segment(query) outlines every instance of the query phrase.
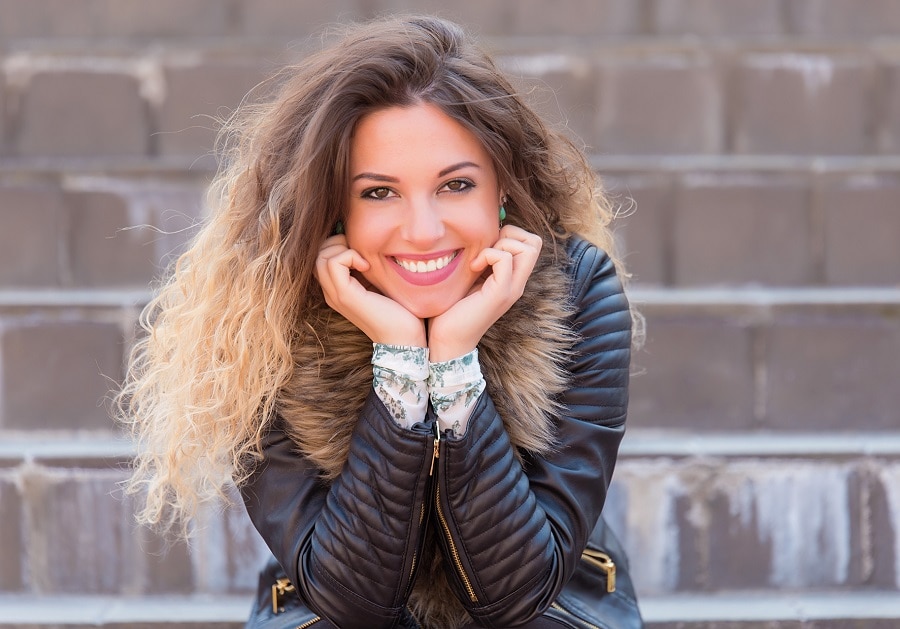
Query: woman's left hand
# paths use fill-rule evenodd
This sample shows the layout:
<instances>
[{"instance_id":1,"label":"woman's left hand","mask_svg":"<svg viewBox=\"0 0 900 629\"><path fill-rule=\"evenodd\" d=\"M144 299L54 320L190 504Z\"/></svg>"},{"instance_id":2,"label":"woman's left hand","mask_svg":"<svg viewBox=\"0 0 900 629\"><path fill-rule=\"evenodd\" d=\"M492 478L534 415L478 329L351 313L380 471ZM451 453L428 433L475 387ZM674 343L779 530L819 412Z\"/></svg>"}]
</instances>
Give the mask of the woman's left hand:
<instances>
[{"instance_id":1,"label":"woman's left hand","mask_svg":"<svg viewBox=\"0 0 900 629\"><path fill-rule=\"evenodd\" d=\"M443 361L461 356L475 349L484 334L523 294L525 285L535 266L543 244L541 237L514 226L508 225L501 228L499 240L491 247L485 248L471 263L471 270L482 273L490 267L490 271L482 282L476 283L467 295L445 312L429 321L428 333L429 359L433 362Z\"/></svg>"}]
</instances>

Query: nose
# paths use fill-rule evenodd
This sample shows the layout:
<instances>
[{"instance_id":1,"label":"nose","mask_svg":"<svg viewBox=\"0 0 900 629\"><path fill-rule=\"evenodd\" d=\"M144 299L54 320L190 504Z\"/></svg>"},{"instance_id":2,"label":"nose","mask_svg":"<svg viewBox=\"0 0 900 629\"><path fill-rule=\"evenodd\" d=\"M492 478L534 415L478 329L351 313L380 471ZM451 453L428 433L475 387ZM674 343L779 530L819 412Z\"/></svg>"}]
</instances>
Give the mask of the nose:
<instances>
[{"instance_id":1,"label":"nose","mask_svg":"<svg viewBox=\"0 0 900 629\"><path fill-rule=\"evenodd\" d=\"M436 242L444 236L445 230L443 219L439 211L433 204L426 200L411 202L407 209L401 231L403 238L412 244L422 248L427 248Z\"/></svg>"}]
</instances>

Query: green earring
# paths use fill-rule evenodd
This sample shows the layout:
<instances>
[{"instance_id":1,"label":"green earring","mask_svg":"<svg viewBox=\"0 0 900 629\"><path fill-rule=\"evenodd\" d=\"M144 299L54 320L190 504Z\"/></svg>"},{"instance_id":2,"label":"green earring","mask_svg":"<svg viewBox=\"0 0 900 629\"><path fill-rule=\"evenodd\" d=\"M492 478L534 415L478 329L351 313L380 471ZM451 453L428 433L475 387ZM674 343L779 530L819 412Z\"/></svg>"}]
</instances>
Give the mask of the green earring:
<instances>
[{"instance_id":1,"label":"green earring","mask_svg":"<svg viewBox=\"0 0 900 629\"><path fill-rule=\"evenodd\" d=\"M335 235L339 235L344 233L344 227L343 222L339 220L335 223L333 231L334 236Z\"/></svg>"},{"instance_id":2,"label":"green earring","mask_svg":"<svg viewBox=\"0 0 900 629\"><path fill-rule=\"evenodd\" d=\"M499 217L501 225L502 225L503 221L506 219L507 215L504 205L501 205L499 209Z\"/></svg>"}]
</instances>

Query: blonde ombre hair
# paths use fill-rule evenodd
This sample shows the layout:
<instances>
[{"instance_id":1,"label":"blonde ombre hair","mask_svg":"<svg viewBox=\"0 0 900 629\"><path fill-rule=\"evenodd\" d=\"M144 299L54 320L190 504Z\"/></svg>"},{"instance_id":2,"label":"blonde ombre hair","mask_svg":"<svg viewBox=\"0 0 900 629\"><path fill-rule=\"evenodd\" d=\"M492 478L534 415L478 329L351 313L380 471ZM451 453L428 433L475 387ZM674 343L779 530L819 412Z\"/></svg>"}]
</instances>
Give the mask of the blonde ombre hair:
<instances>
[{"instance_id":1,"label":"blonde ombre hair","mask_svg":"<svg viewBox=\"0 0 900 629\"><path fill-rule=\"evenodd\" d=\"M227 485L245 481L261 457L260 442L293 369L292 347L316 332L306 313L323 298L313 273L319 247L345 213L350 142L356 123L369 112L389 107L431 102L476 135L492 157L506 197L507 222L542 235L550 246L570 233L578 233L612 254L610 214L594 174L582 153L561 135L547 128L490 60L455 24L432 17L398 17L350 27L342 39L276 76L277 95L266 104L246 105L222 128L222 163L209 194L211 213L187 251L177 261L155 298L144 308L140 322L146 333L134 346L126 382L117 397L118 417L130 427L139 445L129 490L147 497L138 520L166 527L190 519L205 500L224 496Z\"/></svg>"}]
</instances>

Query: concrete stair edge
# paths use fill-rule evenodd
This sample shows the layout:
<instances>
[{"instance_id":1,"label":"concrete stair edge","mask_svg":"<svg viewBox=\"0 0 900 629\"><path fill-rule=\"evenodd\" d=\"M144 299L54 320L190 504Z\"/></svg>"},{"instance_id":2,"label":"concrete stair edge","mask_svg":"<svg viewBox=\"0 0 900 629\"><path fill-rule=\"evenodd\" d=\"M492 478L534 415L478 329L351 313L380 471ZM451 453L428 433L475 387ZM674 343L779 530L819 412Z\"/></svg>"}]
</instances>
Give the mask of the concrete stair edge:
<instances>
[{"instance_id":1,"label":"concrete stair edge","mask_svg":"<svg viewBox=\"0 0 900 629\"><path fill-rule=\"evenodd\" d=\"M900 596L896 591L879 590L875 591L799 591L795 592L735 591L704 594L683 594L641 597L639 603L644 620L651 626L664 623L690 623L698 625L721 622L736 623L769 623L829 620L900 620ZM242 624L248 616L253 594L242 595L145 596L141 597L0 595L0 627L90 625L141 623L142 627L174 624L205 626L210 623L227 623Z\"/></svg>"}]
</instances>

